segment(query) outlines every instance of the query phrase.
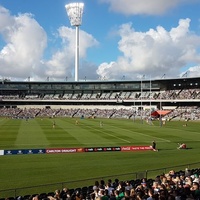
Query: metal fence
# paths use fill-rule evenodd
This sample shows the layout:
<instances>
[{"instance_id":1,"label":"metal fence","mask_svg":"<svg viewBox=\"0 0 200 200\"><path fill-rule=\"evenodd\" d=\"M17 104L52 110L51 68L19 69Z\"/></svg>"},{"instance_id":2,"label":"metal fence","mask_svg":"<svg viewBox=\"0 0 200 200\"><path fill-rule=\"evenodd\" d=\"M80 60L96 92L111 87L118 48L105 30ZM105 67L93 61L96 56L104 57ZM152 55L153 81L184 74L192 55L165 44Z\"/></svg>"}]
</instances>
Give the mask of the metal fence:
<instances>
[{"instance_id":1,"label":"metal fence","mask_svg":"<svg viewBox=\"0 0 200 200\"><path fill-rule=\"evenodd\" d=\"M105 181L109 179L113 180L117 178L117 179L125 181L126 180L133 180L145 178L149 179L150 178L154 179L156 176L164 173L168 173L171 170L175 170L173 171L177 172L181 170L185 170L185 168L192 169L199 169L200 167L200 162L196 162L198 163L193 163L181 165L155 169L149 170L130 173L118 174L113 175L109 176L90 178L82 180L77 180L65 182L55 183L50 184L33 186L29 187L17 188L2 190L0 190L0 198L7 198L12 197L16 199L19 196L23 196L37 194L54 192L57 189L62 189L65 187L72 189L81 188L85 186L89 186L94 185L95 180L105 180Z\"/></svg>"}]
</instances>

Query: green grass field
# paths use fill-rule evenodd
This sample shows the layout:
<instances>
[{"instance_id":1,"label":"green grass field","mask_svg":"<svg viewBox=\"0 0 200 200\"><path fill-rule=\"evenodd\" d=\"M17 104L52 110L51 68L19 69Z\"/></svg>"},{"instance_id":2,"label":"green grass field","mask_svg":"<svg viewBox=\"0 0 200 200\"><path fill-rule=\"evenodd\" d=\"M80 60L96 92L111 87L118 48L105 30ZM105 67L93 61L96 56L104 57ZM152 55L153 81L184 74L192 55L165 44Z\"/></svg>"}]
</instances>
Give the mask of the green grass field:
<instances>
[{"instance_id":1,"label":"green grass field","mask_svg":"<svg viewBox=\"0 0 200 200\"><path fill-rule=\"evenodd\" d=\"M142 124L140 120L135 121L124 119L79 119L79 125L75 123L76 119L70 118L58 118L52 119L48 118L40 119L42 118L33 119L28 121L22 120L0 118L0 149L25 149L63 147L63 148L72 147L108 147L132 145L150 145L153 139L156 141L159 152L147 151L123 152L106 152L82 153L31 155L22 155L0 156L0 190L25 187L64 182L71 182L84 179L90 179L100 177L106 177L110 176L114 179L116 175L125 174L129 174L126 179L134 179L133 173L140 171L150 170L162 168L169 168L172 166L184 165L199 162L200 146L200 122L189 122L187 127L183 126L184 122L178 121L174 121L168 122L161 127L159 121L154 122L154 125L149 125L144 121ZM185 142L189 149L185 150L177 150L177 143ZM78 181L75 185L84 186L84 184L92 184L88 181L82 182ZM53 120L56 124L56 128L52 128ZM98 126L101 120L103 123L103 127ZM72 187L73 184L68 183L67 187ZM59 186L53 185L54 190Z\"/></svg>"}]
</instances>

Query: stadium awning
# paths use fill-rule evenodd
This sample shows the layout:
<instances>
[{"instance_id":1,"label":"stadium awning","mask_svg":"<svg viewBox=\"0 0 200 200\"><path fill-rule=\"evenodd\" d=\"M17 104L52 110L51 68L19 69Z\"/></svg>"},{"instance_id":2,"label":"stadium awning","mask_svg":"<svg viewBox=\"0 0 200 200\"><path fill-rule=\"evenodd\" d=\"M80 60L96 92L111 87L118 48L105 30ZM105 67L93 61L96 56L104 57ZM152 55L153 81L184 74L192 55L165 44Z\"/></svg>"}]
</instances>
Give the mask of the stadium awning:
<instances>
[{"instance_id":1,"label":"stadium awning","mask_svg":"<svg viewBox=\"0 0 200 200\"><path fill-rule=\"evenodd\" d=\"M164 116L170 113L172 111L170 110L158 110L151 113L151 115L155 117L157 116L161 116L159 115Z\"/></svg>"}]
</instances>

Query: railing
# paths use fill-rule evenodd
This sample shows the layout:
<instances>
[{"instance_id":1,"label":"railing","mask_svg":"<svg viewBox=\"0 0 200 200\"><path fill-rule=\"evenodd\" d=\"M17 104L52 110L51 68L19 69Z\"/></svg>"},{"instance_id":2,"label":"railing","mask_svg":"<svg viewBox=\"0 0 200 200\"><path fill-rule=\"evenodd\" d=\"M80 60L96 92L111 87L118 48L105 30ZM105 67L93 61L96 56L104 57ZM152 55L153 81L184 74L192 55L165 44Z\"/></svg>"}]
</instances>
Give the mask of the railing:
<instances>
[{"instance_id":1,"label":"railing","mask_svg":"<svg viewBox=\"0 0 200 200\"><path fill-rule=\"evenodd\" d=\"M161 168L143 171L130 173L112 175L110 176L98 177L81 180L77 180L64 182L48 184L35 186L19 188L8 189L4 190L0 190L0 198L4 198L13 197L15 198L19 196L24 196L30 194L36 194L53 192L57 189L62 189L66 187L70 189L75 189L79 187L81 187L93 185L96 180L105 180L105 181L109 179L113 180L117 178L117 179L122 180L133 180L145 178L149 179L150 178L154 178L158 175L165 173L167 173L171 170L173 170L177 172L181 170L185 171L185 168L191 169L195 169L200 168L200 162L196 162L198 163L193 163L175 166L165 167L167 168Z\"/></svg>"}]
</instances>

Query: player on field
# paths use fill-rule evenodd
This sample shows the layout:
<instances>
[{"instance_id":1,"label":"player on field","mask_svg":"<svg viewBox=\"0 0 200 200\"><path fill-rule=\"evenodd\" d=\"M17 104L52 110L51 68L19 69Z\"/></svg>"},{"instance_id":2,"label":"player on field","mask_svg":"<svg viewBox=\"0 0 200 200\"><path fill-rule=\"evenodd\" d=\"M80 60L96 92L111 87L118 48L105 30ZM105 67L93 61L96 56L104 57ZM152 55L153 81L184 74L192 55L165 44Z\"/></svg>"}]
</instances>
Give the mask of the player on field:
<instances>
[{"instance_id":1,"label":"player on field","mask_svg":"<svg viewBox=\"0 0 200 200\"><path fill-rule=\"evenodd\" d=\"M55 128L56 124L54 120L53 123L53 128Z\"/></svg>"},{"instance_id":2,"label":"player on field","mask_svg":"<svg viewBox=\"0 0 200 200\"><path fill-rule=\"evenodd\" d=\"M77 121L76 119L75 124L78 125L79 123L78 119Z\"/></svg>"},{"instance_id":3,"label":"player on field","mask_svg":"<svg viewBox=\"0 0 200 200\"><path fill-rule=\"evenodd\" d=\"M100 124L99 124L102 129L103 126L103 122L101 121L100 120Z\"/></svg>"},{"instance_id":4,"label":"player on field","mask_svg":"<svg viewBox=\"0 0 200 200\"><path fill-rule=\"evenodd\" d=\"M152 145L150 146L153 151L158 151L156 148L156 142L154 141L152 141Z\"/></svg>"},{"instance_id":5,"label":"player on field","mask_svg":"<svg viewBox=\"0 0 200 200\"><path fill-rule=\"evenodd\" d=\"M177 149L186 149L186 144L184 143L178 143L179 147L178 145Z\"/></svg>"}]
</instances>

